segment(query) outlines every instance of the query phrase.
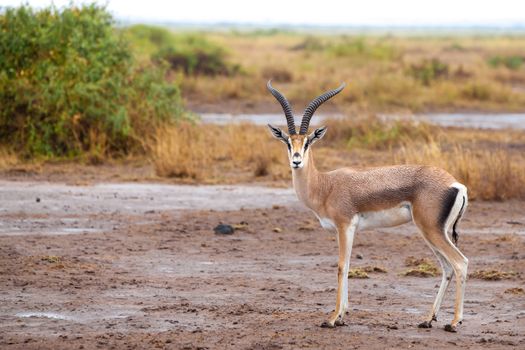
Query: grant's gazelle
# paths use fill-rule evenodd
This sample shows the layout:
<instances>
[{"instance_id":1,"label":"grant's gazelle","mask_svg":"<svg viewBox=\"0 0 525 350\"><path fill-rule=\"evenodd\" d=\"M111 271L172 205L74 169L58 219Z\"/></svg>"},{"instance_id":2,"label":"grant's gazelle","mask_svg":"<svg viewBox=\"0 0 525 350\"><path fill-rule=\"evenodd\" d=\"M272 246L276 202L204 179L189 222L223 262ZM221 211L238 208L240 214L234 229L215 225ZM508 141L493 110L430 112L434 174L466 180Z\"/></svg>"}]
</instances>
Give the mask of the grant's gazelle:
<instances>
[{"instance_id":1,"label":"grant's gazelle","mask_svg":"<svg viewBox=\"0 0 525 350\"><path fill-rule=\"evenodd\" d=\"M286 144L291 168L294 188L299 200L315 213L323 227L337 231L339 248L338 271L338 286L335 310L328 320L322 323L321 327L334 327L343 324L343 316L348 306L348 274L352 245L355 232L362 230L381 227L390 227L413 221L438 259L443 271L441 284L431 311L419 327L430 328L440 308L444 294L453 275L455 275L456 288L455 311L453 321L445 326L445 330L454 332L463 319L463 306L468 260L450 240L447 233L452 228L452 239L457 243L456 225L466 210L468 202L467 188L444 170L436 167L417 165L407 165L380 167L367 170L358 170L350 168L343 168L328 172L318 172L314 162L312 146L326 134L326 127L320 127L308 135L307 131L313 114L320 105L343 90L344 84L319 96L310 103L304 113L299 132L296 132L291 105L283 95L272 86L270 80L267 85L268 89L281 105L287 121L288 134L276 127L268 125L274 137Z\"/></svg>"}]
</instances>

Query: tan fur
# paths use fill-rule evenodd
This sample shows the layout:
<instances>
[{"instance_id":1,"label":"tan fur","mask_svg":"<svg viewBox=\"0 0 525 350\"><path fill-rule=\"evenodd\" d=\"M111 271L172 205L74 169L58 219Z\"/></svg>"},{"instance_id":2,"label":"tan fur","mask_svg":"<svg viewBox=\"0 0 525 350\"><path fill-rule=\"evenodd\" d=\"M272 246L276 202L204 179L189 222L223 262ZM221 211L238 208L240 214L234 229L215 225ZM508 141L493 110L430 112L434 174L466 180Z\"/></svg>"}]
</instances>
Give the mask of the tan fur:
<instances>
[{"instance_id":1,"label":"tan fur","mask_svg":"<svg viewBox=\"0 0 525 350\"><path fill-rule=\"evenodd\" d=\"M448 229L459 215L460 207L460 198L466 201L466 189L458 195L445 226L439 220L447 192L457 181L447 172L439 168L415 165L392 166L362 170L344 168L324 173L316 170L311 149L313 143L304 151L307 136L294 134L289 136L291 147L289 154L293 177L293 185L299 199L321 219L332 223L338 233L339 251L338 274L338 288L335 311L323 326L332 327L343 323L342 319L348 303L348 294L347 277L353 237L359 225L359 220L364 220L364 213L380 213L384 210L394 208L402 209L403 203L409 203L412 218L427 242L438 258L443 269L443 278L440 290L429 315L420 326L430 326L438 311L452 273L456 275L456 297L454 318L447 329L453 331L462 320L463 308L463 299L468 261L464 256L451 242L447 235ZM408 222L410 218L401 217L396 221L392 221L392 226Z\"/></svg>"}]
</instances>

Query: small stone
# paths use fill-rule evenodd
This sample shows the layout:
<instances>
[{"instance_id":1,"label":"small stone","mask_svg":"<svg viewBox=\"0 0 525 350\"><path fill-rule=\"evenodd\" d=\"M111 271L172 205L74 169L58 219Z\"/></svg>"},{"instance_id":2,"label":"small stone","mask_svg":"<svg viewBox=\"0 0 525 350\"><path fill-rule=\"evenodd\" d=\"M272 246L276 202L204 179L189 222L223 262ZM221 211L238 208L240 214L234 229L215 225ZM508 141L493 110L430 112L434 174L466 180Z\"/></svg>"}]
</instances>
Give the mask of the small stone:
<instances>
[{"instance_id":1,"label":"small stone","mask_svg":"<svg viewBox=\"0 0 525 350\"><path fill-rule=\"evenodd\" d=\"M215 235L216 234L223 234L227 235L235 233L234 232L234 228L230 225L222 224L220 224L214 228Z\"/></svg>"},{"instance_id":2,"label":"small stone","mask_svg":"<svg viewBox=\"0 0 525 350\"><path fill-rule=\"evenodd\" d=\"M363 255L361 254L357 254L356 257L357 259L361 259L362 260L363 259Z\"/></svg>"},{"instance_id":3,"label":"small stone","mask_svg":"<svg viewBox=\"0 0 525 350\"><path fill-rule=\"evenodd\" d=\"M36 199L37 204L38 203L42 200L38 197Z\"/></svg>"},{"instance_id":4,"label":"small stone","mask_svg":"<svg viewBox=\"0 0 525 350\"><path fill-rule=\"evenodd\" d=\"M273 232L280 233L282 232L282 229L278 227L274 227L276 228L273 228Z\"/></svg>"}]
</instances>

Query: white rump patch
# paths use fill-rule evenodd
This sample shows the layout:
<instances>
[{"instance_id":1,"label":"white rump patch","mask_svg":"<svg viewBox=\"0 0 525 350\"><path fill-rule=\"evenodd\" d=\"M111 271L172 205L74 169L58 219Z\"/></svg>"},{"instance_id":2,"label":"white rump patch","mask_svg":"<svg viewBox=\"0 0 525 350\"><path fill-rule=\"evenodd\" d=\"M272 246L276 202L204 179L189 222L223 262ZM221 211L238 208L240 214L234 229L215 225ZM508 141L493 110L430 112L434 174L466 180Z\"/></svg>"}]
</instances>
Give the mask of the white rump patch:
<instances>
[{"instance_id":1,"label":"white rump patch","mask_svg":"<svg viewBox=\"0 0 525 350\"><path fill-rule=\"evenodd\" d=\"M468 194L467 193L467 189L466 186L458 182L454 182L451 186L456 188L464 195Z\"/></svg>"},{"instance_id":2,"label":"white rump patch","mask_svg":"<svg viewBox=\"0 0 525 350\"><path fill-rule=\"evenodd\" d=\"M456 198L455 202L450 212L445 224L445 232L448 232L453 224L457 218L462 207L464 212L468 205L468 199L467 188L462 183L455 182L450 186L458 189L458 194ZM462 202L464 198L465 202Z\"/></svg>"},{"instance_id":3,"label":"white rump patch","mask_svg":"<svg viewBox=\"0 0 525 350\"><path fill-rule=\"evenodd\" d=\"M359 214L358 230L362 230L376 228L397 226L412 221L411 204L408 202L402 202L401 204L395 207L383 210L377 211L364 212Z\"/></svg>"}]
</instances>

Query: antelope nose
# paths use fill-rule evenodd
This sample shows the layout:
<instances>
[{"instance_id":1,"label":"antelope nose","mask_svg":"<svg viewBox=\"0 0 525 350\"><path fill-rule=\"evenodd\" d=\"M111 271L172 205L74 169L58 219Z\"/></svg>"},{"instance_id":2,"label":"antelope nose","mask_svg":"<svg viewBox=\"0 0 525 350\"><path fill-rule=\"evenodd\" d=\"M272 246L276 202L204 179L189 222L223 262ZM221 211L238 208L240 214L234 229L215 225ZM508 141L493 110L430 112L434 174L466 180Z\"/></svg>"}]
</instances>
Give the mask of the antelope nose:
<instances>
[{"instance_id":1,"label":"antelope nose","mask_svg":"<svg viewBox=\"0 0 525 350\"><path fill-rule=\"evenodd\" d=\"M301 163L300 159L299 161L295 160L293 160L293 164L295 165L299 165Z\"/></svg>"}]
</instances>

